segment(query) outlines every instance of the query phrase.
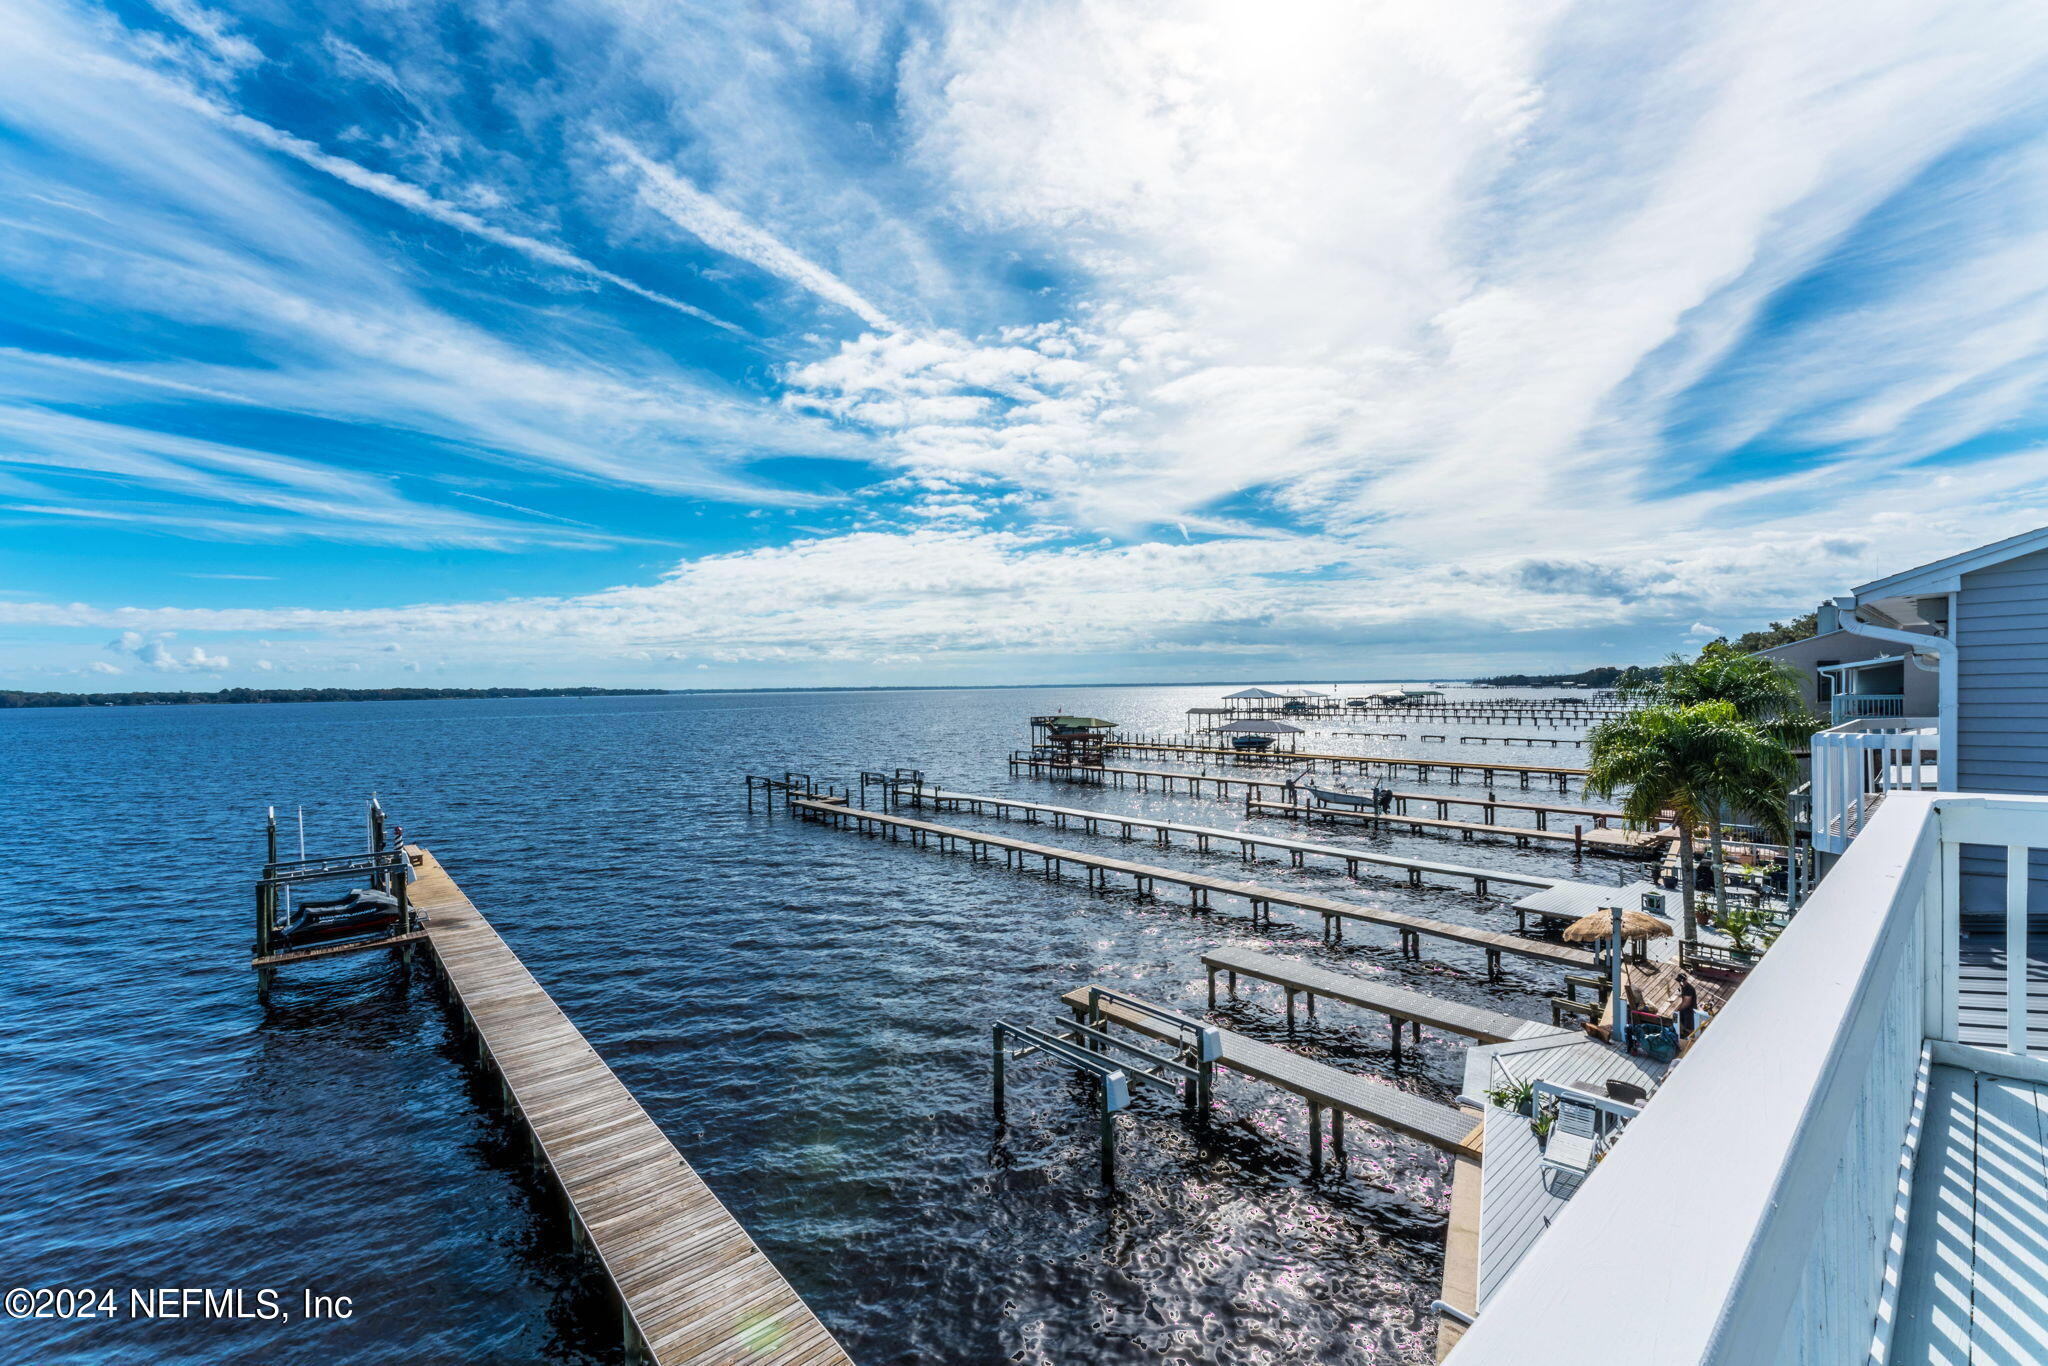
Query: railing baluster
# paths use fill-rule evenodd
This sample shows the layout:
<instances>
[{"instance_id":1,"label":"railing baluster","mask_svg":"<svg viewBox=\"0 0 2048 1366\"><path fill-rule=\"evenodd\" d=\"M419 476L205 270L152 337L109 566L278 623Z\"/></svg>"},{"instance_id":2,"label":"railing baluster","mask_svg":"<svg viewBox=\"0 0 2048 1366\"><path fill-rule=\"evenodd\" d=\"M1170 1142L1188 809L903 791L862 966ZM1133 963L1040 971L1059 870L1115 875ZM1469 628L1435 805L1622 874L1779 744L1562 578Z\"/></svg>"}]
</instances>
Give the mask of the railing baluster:
<instances>
[{"instance_id":1,"label":"railing baluster","mask_svg":"<svg viewBox=\"0 0 2048 1366\"><path fill-rule=\"evenodd\" d=\"M2029 848L2023 844L2010 844L2006 851L2006 961L2008 1029L2008 1051L2021 1055L2028 1053L2028 922Z\"/></svg>"}]
</instances>

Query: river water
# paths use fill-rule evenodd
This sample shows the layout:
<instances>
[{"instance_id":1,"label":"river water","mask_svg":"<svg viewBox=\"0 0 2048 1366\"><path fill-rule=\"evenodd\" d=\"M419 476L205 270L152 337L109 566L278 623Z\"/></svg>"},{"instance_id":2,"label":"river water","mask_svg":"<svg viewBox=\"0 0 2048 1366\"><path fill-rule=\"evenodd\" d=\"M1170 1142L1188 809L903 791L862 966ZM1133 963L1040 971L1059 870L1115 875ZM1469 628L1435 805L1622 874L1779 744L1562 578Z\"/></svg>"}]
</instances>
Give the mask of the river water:
<instances>
[{"instance_id":1,"label":"river water","mask_svg":"<svg viewBox=\"0 0 2048 1366\"><path fill-rule=\"evenodd\" d=\"M915 765L948 787L1241 825L1241 804L1012 777L1004 761L1034 712L1075 711L1163 731L1219 688L1068 688L24 711L0 715L0 789L11 812L0 1069L0 1273L8 1286L115 1289L122 1313L109 1321L0 1321L0 1362L574 1362L616 1360L620 1329L601 1273L573 1253L555 1203L459 1058L429 975L381 952L288 970L263 1004L246 963L265 804L305 809L310 851L360 847L361 799L371 792L453 875L862 1365L890 1363L1429 1362L1447 1208L1446 1163L1427 1148L1353 1125L1348 1173L1311 1184L1299 1102L1226 1073L1213 1132L1199 1142L1166 1098L1142 1094L1122 1124L1122 1184L1103 1189L1088 1089L1043 1067L1015 1067L1007 1130L991 1122L990 1025L1051 1019L1059 993L1093 980L1200 1011L1202 950L1226 944L1275 951L1544 1019L1556 971L1516 962L1490 987L1478 953L1431 943L1421 964L1400 961L1391 935L1355 926L1334 950L1306 917L1255 931L1239 905L1198 917L1185 909L746 810L741 775L796 770L843 782L864 769ZM1394 1066L1383 1021L1332 1005L1289 1046L1444 1101L1456 1095L1463 1045L1431 1034ZM1139 856L1497 928L1513 918L1467 893L1142 846ZM1435 837L1357 837L1355 842L1445 861L1613 881L1621 864ZM291 1321L129 1318L131 1288L273 1288ZM1448 721L1449 743L1306 736L1318 747L1574 764L1583 751L1459 746L1488 728ZM1249 990L1218 1021L1263 1040L1287 1040L1277 990ZM350 1298L350 1318L305 1321L305 1289ZM1032 838L1109 849L1110 840L1038 826Z\"/></svg>"}]
</instances>

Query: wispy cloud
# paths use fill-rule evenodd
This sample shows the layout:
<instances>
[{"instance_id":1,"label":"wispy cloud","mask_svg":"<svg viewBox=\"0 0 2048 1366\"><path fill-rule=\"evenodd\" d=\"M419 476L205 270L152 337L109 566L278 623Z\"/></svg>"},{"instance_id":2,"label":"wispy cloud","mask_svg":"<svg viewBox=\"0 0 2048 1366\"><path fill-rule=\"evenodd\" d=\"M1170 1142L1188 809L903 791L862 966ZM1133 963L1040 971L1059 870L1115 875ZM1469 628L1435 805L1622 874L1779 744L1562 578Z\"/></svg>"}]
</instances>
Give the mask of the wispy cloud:
<instances>
[{"instance_id":1,"label":"wispy cloud","mask_svg":"<svg viewBox=\"0 0 2048 1366\"><path fill-rule=\"evenodd\" d=\"M873 327L891 331L895 326L885 314L844 282L721 203L666 166L659 165L616 133L599 132L598 143L619 161L622 169L640 177L640 199L663 217L710 246L797 285L824 300L846 309Z\"/></svg>"},{"instance_id":2,"label":"wispy cloud","mask_svg":"<svg viewBox=\"0 0 2048 1366\"><path fill-rule=\"evenodd\" d=\"M1186 654L1409 649L1439 660L1547 631L1661 647L1792 609L1847 581L2048 519L2047 319L2038 264L2048 252L2048 25L2018 0L1937 11L1913 2L1595 6L1486 0L1455 10L1308 3L1275 17L1221 0L1166 7L964 0L928 8L591 5L574 20L527 0L383 23L342 9L321 29L164 0L160 33L31 0L0 68L5 165L0 267L42 329L0 356L17 475L0 489L11 515L239 538L346 537L502 552L710 533L662 578L640 563L613 590L335 614L310 578L303 609L195 617L15 604L87 630L299 631L315 656L340 632L446 639L448 667L528 667L570 638L604 659L859 669L1055 654L1130 664ZM496 500L435 476L480 460L534 479L579 479L589 498ZM818 508L815 531L701 514L697 497ZM320 76L321 100L281 94L264 49ZM438 25L478 25L458 73Z\"/></svg>"}]
</instances>

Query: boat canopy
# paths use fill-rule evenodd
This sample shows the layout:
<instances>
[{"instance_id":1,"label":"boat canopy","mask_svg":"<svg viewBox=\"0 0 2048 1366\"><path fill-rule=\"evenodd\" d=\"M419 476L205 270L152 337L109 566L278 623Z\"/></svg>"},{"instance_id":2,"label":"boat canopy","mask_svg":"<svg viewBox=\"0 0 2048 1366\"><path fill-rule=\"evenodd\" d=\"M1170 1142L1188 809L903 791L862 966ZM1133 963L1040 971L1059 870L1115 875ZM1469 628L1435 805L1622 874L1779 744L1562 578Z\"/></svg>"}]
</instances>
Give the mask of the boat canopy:
<instances>
[{"instance_id":1,"label":"boat canopy","mask_svg":"<svg viewBox=\"0 0 2048 1366\"><path fill-rule=\"evenodd\" d=\"M1114 729L1118 723L1105 719L1063 715L1046 718L1044 724L1051 728L1063 730L1086 729Z\"/></svg>"},{"instance_id":2,"label":"boat canopy","mask_svg":"<svg viewBox=\"0 0 2048 1366\"><path fill-rule=\"evenodd\" d=\"M1224 695L1225 700L1266 700L1283 698L1289 694L1260 687L1249 687L1244 689Z\"/></svg>"},{"instance_id":3,"label":"boat canopy","mask_svg":"<svg viewBox=\"0 0 2048 1366\"><path fill-rule=\"evenodd\" d=\"M1228 722L1216 728L1219 732L1242 734L1301 734L1301 728L1284 723L1260 718L1248 718Z\"/></svg>"}]
</instances>

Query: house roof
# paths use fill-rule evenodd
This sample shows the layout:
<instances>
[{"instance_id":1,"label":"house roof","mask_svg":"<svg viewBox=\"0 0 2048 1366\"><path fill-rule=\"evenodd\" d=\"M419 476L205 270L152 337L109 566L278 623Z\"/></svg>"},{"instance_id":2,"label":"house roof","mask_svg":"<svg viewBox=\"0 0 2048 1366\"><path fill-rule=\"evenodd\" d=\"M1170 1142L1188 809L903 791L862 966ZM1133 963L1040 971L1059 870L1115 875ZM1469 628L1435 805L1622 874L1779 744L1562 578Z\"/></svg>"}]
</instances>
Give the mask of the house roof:
<instances>
[{"instance_id":1,"label":"house roof","mask_svg":"<svg viewBox=\"0 0 2048 1366\"><path fill-rule=\"evenodd\" d=\"M1960 575L2043 550L2048 550L2048 525L1858 586L1853 593L1858 600L1925 595L1955 591Z\"/></svg>"},{"instance_id":2,"label":"house roof","mask_svg":"<svg viewBox=\"0 0 2048 1366\"><path fill-rule=\"evenodd\" d=\"M1834 631L1818 633L1811 636L1769 647L1753 652L1757 655L1771 655L1783 650L1806 645L1814 641L1845 634L1842 630L1838 629Z\"/></svg>"},{"instance_id":3,"label":"house roof","mask_svg":"<svg viewBox=\"0 0 2048 1366\"><path fill-rule=\"evenodd\" d=\"M1903 665L1906 661L1906 655L1902 654L1878 656L1862 660L1832 664L1817 665L1818 672L1832 672L1861 669L1885 665Z\"/></svg>"}]
</instances>

